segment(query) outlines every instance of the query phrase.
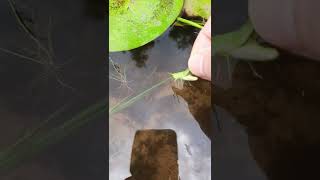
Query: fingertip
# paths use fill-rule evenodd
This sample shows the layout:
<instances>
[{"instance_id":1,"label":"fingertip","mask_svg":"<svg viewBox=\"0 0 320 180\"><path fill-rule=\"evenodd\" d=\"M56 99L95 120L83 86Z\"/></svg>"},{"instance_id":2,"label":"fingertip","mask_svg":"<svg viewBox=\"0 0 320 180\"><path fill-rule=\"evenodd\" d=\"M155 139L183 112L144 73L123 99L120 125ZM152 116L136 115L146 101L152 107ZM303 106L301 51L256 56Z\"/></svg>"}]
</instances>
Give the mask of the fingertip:
<instances>
[{"instance_id":1,"label":"fingertip","mask_svg":"<svg viewBox=\"0 0 320 180\"><path fill-rule=\"evenodd\" d=\"M211 80L211 59L207 59L205 56L205 55L194 54L189 58L188 65L189 68L192 73L193 74L203 79L210 80Z\"/></svg>"},{"instance_id":2,"label":"fingertip","mask_svg":"<svg viewBox=\"0 0 320 180\"><path fill-rule=\"evenodd\" d=\"M189 59L188 64L188 66L190 70L192 73L193 74L200 77L203 77L204 73L203 75L202 65L203 67L203 56L196 54L192 54Z\"/></svg>"},{"instance_id":3,"label":"fingertip","mask_svg":"<svg viewBox=\"0 0 320 180\"><path fill-rule=\"evenodd\" d=\"M206 36L206 38L211 40L211 17L209 17L209 18L202 29L201 30L199 34L203 35L205 38Z\"/></svg>"}]
</instances>

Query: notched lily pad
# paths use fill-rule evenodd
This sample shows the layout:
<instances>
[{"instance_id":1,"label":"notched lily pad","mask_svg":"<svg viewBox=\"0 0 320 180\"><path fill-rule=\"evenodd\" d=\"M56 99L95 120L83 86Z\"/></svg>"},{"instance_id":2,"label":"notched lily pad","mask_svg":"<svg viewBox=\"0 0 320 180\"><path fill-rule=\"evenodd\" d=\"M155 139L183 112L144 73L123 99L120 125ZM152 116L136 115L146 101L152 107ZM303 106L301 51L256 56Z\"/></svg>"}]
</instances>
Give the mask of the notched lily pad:
<instances>
[{"instance_id":1,"label":"notched lily pad","mask_svg":"<svg viewBox=\"0 0 320 180\"><path fill-rule=\"evenodd\" d=\"M167 30L174 22L178 16L179 16L183 6L183 0L109 0L109 52L122 51L130 50L144 45L150 42L155 39Z\"/></svg>"}]
</instances>

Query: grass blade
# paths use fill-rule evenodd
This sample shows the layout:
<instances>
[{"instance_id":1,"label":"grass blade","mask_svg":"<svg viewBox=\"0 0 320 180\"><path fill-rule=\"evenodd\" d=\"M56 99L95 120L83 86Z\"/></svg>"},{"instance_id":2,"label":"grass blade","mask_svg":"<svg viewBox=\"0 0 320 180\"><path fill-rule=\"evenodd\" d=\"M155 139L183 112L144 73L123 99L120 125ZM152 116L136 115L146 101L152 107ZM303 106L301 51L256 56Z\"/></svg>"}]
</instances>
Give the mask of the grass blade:
<instances>
[{"instance_id":1,"label":"grass blade","mask_svg":"<svg viewBox=\"0 0 320 180\"><path fill-rule=\"evenodd\" d=\"M31 133L19 140L12 146L11 146L5 150L0 152L0 175L4 174L13 168L17 167L22 161L26 160L39 153L40 153L50 146L58 142L73 132L97 117L108 111L106 111L107 103L107 99L93 105L72 117L72 118L66 121L61 125L55 128L54 128L47 132L41 133ZM38 128L35 130L39 130Z\"/></svg>"},{"instance_id":2,"label":"grass blade","mask_svg":"<svg viewBox=\"0 0 320 180\"><path fill-rule=\"evenodd\" d=\"M166 79L152 86L152 87L145 90L139 94L135 96L130 98L131 97L126 97L126 98L116 105L110 108L109 109L109 116L110 116L128 107L146 95L156 88L167 82L173 78L171 77L170 77Z\"/></svg>"}]
</instances>

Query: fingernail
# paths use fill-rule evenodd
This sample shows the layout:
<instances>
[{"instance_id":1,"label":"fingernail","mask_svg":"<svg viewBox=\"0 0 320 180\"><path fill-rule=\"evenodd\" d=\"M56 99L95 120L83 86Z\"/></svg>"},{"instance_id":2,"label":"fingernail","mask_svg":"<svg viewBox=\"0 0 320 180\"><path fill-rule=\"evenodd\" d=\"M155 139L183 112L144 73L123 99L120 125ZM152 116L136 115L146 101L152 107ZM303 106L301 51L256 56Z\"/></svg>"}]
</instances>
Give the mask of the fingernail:
<instances>
[{"instance_id":1,"label":"fingernail","mask_svg":"<svg viewBox=\"0 0 320 180\"><path fill-rule=\"evenodd\" d=\"M205 75L204 72L204 60L203 56L198 54L196 54L192 55L189 59L188 64L190 70L193 74L197 76L202 77Z\"/></svg>"}]
</instances>

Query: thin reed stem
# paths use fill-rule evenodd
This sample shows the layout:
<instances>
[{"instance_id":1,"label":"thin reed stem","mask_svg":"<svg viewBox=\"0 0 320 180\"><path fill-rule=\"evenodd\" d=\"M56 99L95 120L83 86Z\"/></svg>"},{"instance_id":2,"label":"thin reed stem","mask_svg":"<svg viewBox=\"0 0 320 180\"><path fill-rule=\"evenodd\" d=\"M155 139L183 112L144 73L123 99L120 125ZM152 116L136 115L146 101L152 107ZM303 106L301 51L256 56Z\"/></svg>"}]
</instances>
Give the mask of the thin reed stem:
<instances>
[{"instance_id":1,"label":"thin reed stem","mask_svg":"<svg viewBox=\"0 0 320 180\"><path fill-rule=\"evenodd\" d=\"M203 28L203 26L199 24L189 20L179 17L178 16L177 20L188 25L201 29Z\"/></svg>"},{"instance_id":2,"label":"thin reed stem","mask_svg":"<svg viewBox=\"0 0 320 180\"><path fill-rule=\"evenodd\" d=\"M114 106L109 109L109 116L114 114L128 107L132 104L136 102L138 100L146 95L156 88L167 82L172 79L171 75L170 77L154 85L150 88L146 90L145 90L136 96L132 97L133 98L127 97L119 103L118 104Z\"/></svg>"}]
</instances>

